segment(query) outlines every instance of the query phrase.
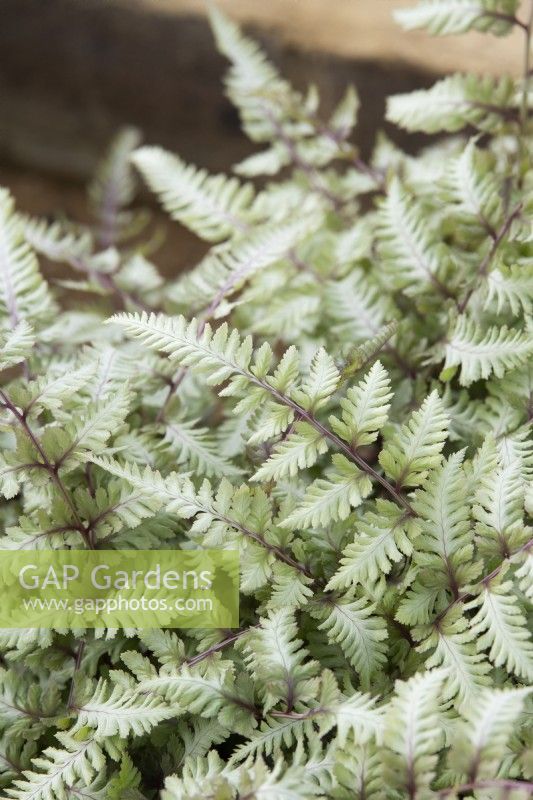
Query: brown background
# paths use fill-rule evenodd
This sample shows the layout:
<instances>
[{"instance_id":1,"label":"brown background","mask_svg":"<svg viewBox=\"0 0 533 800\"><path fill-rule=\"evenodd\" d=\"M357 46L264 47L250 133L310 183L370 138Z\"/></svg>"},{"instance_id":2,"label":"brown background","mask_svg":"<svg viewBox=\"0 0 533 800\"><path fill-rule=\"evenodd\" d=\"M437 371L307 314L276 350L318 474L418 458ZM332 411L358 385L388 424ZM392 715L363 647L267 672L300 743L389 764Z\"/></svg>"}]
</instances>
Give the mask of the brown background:
<instances>
[{"instance_id":1,"label":"brown background","mask_svg":"<svg viewBox=\"0 0 533 800\"><path fill-rule=\"evenodd\" d=\"M237 116L223 95L222 83L225 61L216 53L205 17L205 0L0 0L0 182L11 187L23 209L36 213L53 213L61 209L78 216L83 214L82 187L109 138L122 124L135 124L143 130L146 141L176 150L185 158L212 169L225 169L251 150L239 131ZM348 82L355 83L363 102L356 142L367 156L383 116L385 95L432 84L436 76L452 71L470 70L500 74L520 72L522 56L520 30L503 39L475 34L438 40L419 32L404 33L392 19L392 9L409 5L411 0L219 0L219 5L259 38L273 59L300 89L312 81L319 86L326 111L336 103ZM182 268L197 256L194 240L183 236L164 258L166 270ZM393 132L402 145L412 149L417 141Z\"/></svg>"}]
</instances>

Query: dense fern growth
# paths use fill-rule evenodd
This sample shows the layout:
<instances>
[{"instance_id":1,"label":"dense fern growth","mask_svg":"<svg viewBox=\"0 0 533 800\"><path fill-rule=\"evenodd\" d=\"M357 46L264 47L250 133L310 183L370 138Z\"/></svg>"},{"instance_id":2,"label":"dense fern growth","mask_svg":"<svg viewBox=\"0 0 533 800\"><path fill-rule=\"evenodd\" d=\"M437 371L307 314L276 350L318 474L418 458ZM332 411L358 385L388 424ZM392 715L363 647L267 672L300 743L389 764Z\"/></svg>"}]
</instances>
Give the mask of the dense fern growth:
<instances>
[{"instance_id":1,"label":"dense fern growth","mask_svg":"<svg viewBox=\"0 0 533 800\"><path fill-rule=\"evenodd\" d=\"M235 549L241 556L240 628L232 630L0 630L0 775L3 797L15 800L230 800L496 798L527 799L533 791L533 733L531 725L533 558L530 424L533 417L533 239L529 53L531 22L516 0L424 0L397 15L406 28L451 35L474 29L493 37L520 28L526 56L519 79L452 74L427 90L389 98L387 119L407 130L441 134L436 144L410 157L381 135L370 163L363 162L351 140L358 113L357 91L350 87L331 116L322 115L314 88L302 95L285 80L257 46L215 9L211 17L217 44L230 63L225 88L258 152L236 166L234 177L208 174L128 131L119 137L90 190L93 225L35 220L16 210L7 189L0 193L1 433L2 549ZM143 180L173 220L206 241L206 256L190 272L165 283L155 266L157 242L147 213L133 208L137 180ZM49 286L38 266L52 260L68 266L72 273Z\"/></svg>"}]
</instances>

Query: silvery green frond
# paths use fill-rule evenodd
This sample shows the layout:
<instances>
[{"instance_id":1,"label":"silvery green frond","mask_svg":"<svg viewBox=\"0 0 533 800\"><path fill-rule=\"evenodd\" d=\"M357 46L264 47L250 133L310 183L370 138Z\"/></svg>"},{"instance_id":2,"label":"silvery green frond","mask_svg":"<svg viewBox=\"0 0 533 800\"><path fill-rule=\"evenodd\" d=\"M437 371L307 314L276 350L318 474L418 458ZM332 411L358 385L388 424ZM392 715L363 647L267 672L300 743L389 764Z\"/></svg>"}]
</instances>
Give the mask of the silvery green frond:
<instances>
[{"instance_id":1,"label":"silvery green frond","mask_svg":"<svg viewBox=\"0 0 533 800\"><path fill-rule=\"evenodd\" d=\"M110 686L105 680L100 680L86 699L77 701L77 720L74 734L86 726L91 729L91 734L96 740L117 735L124 738L133 733L138 736L149 731L161 721L172 716L172 710L156 697L150 696L140 696L136 689L132 690L125 689L118 684Z\"/></svg>"},{"instance_id":2,"label":"silvery green frond","mask_svg":"<svg viewBox=\"0 0 533 800\"><path fill-rule=\"evenodd\" d=\"M55 305L46 283L41 275L35 254L25 239L23 226L14 209L14 202L8 190L1 187L0 192L0 314L3 319L2 327L13 329L22 321L32 324L42 323L49 320L55 309Z\"/></svg>"},{"instance_id":3,"label":"silvery green frond","mask_svg":"<svg viewBox=\"0 0 533 800\"><path fill-rule=\"evenodd\" d=\"M367 476L340 454L333 454L332 459L332 467L326 474L326 478L318 478L308 486L301 500L287 517L283 518L280 525L290 529L304 529L308 527L318 527L325 526L334 521L346 519L353 509L361 504L363 500L372 490L371 483Z\"/></svg>"},{"instance_id":4,"label":"silvery green frond","mask_svg":"<svg viewBox=\"0 0 533 800\"><path fill-rule=\"evenodd\" d=\"M416 6L398 10L394 12L395 19L407 30L423 28L428 29L429 33L442 35L463 33L472 29L504 36L513 26L513 16L517 9L519 4L518 0L420 0Z\"/></svg>"},{"instance_id":5,"label":"silvery green frond","mask_svg":"<svg viewBox=\"0 0 533 800\"><path fill-rule=\"evenodd\" d=\"M413 547L410 536L418 532L401 509L388 501L377 500L374 510L369 511L355 523L355 540L345 548L338 570L329 582L327 589L344 589L359 583L376 582L380 577L389 573L393 565L412 553Z\"/></svg>"},{"instance_id":6,"label":"silvery green frond","mask_svg":"<svg viewBox=\"0 0 533 800\"><path fill-rule=\"evenodd\" d=\"M129 161L132 153L139 146L141 139L140 133L137 129L130 127L121 130L113 140L106 155L99 165L89 188L89 196L97 211L102 217L101 221L104 225L110 221L105 218L125 207L132 201L135 193L135 182Z\"/></svg>"},{"instance_id":7,"label":"silvery green frond","mask_svg":"<svg viewBox=\"0 0 533 800\"><path fill-rule=\"evenodd\" d=\"M171 298L179 307L189 309L211 309L214 316L219 316L223 302L240 290L254 275L281 260L288 258L301 239L309 234L317 220L310 218L278 225L267 225L257 228L252 235L244 235L214 249L204 258L196 268L178 280L172 287Z\"/></svg>"},{"instance_id":8,"label":"silvery green frond","mask_svg":"<svg viewBox=\"0 0 533 800\"><path fill-rule=\"evenodd\" d=\"M59 221L50 223L44 219L21 216L22 223L26 240L37 253L44 256L52 261L63 262L70 262L76 259L87 257L92 253L93 243L89 231L73 228Z\"/></svg>"},{"instance_id":9,"label":"silvery green frond","mask_svg":"<svg viewBox=\"0 0 533 800\"><path fill-rule=\"evenodd\" d=\"M518 678L529 682L533 682L533 641L527 626L526 619L522 612L516 596L512 592L512 581L493 581L484 585L479 597L471 603L478 610L471 623L473 634L478 637L477 648L481 652L490 648L489 657L496 667L503 665L508 671L516 674Z\"/></svg>"},{"instance_id":10,"label":"silvery green frond","mask_svg":"<svg viewBox=\"0 0 533 800\"><path fill-rule=\"evenodd\" d=\"M508 77L496 79L471 75L456 74L445 78L436 83L430 90L419 90L406 94L394 95L388 98L387 107L387 119L409 131L422 131L428 133L443 131L452 133L460 130L469 125L473 126L484 132L497 132L507 120L516 118L517 112L514 97L514 82Z\"/></svg>"},{"instance_id":11,"label":"silvery green frond","mask_svg":"<svg viewBox=\"0 0 533 800\"><path fill-rule=\"evenodd\" d=\"M6 369L20 363L28 357L35 343L35 340L32 327L24 320L21 320L13 329L4 334L2 343L0 346L0 369Z\"/></svg>"},{"instance_id":12,"label":"silvery green frond","mask_svg":"<svg viewBox=\"0 0 533 800\"><path fill-rule=\"evenodd\" d=\"M508 370L526 363L533 352L533 344L531 334L519 329L511 329L504 325L483 330L475 321L463 315L459 317L446 345L444 370L460 367L460 385L468 386L475 381L488 378L492 374L500 378Z\"/></svg>"},{"instance_id":13,"label":"silvery green frond","mask_svg":"<svg viewBox=\"0 0 533 800\"><path fill-rule=\"evenodd\" d=\"M254 195L252 184L241 184L239 180L221 175L209 175L206 171L187 164L177 156L156 147L145 146L135 151L131 159L141 173L151 189L158 195L163 206L172 218L180 222L206 241L219 241L246 229L247 217Z\"/></svg>"},{"instance_id":14,"label":"silvery green frond","mask_svg":"<svg viewBox=\"0 0 533 800\"><path fill-rule=\"evenodd\" d=\"M376 361L363 380L358 383L356 387L347 389L346 397L341 399L340 403L342 410L342 421L334 417L330 417L330 423L333 430L354 448L370 444L376 440L380 431L384 426L387 420L392 396L390 389L390 378L380 361Z\"/></svg>"},{"instance_id":15,"label":"silvery green frond","mask_svg":"<svg viewBox=\"0 0 533 800\"><path fill-rule=\"evenodd\" d=\"M454 699L459 709L471 707L478 701L481 690L489 684L490 666L482 655L477 652L475 635L471 629L460 604L450 609L422 642L419 648L421 652L433 651L425 664L426 668L441 667L447 672L443 690L443 700ZM420 636L424 638L425 630L420 629Z\"/></svg>"},{"instance_id":16,"label":"silvery green frond","mask_svg":"<svg viewBox=\"0 0 533 800\"><path fill-rule=\"evenodd\" d=\"M230 460L218 454L219 446L217 441L207 428L198 426L198 420L169 419L166 423L164 430L164 439L170 451L176 459L177 464L190 466L195 473L209 477L221 476L234 477L242 473Z\"/></svg>"},{"instance_id":17,"label":"silvery green frond","mask_svg":"<svg viewBox=\"0 0 533 800\"><path fill-rule=\"evenodd\" d=\"M297 627L294 615L290 609L285 608L272 612L263 620L258 628L251 631L242 643L245 664L255 682L262 686L263 708L268 711L282 700L298 710L307 702L315 697L318 685L315 679L319 665L311 659L303 646L303 642L297 638Z\"/></svg>"},{"instance_id":18,"label":"silvery green frond","mask_svg":"<svg viewBox=\"0 0 533 800\"><path fill-rule=\"evenodd\" d=\"M485 778L497 774L498 768L503 760L506 745L511 736L518 717L531 690L527 688L482 690L476 704L465 711L450 756L451 761L457 770L469 775L472 781Z\"/></svg>"},{"instance_id":19,"label":"silvery green frond","mask_svg":"<svg viewBox=\"0 0 533 800\"><path fill-rule=\"evenodd\" d=\"M435 468L440 463L442 450L446 439L449 422L442 403L436 392L432 392L424 401L419 410L413 412L408 421L388 438L379 456L380 462L387 475L395 480L398 486L416 486L422 482L429 471Z\"/></svg>"},{"instance_id":20,"label":"silvery green frond","mask_svg":"<svg viewBox=\"0 0 533 800\"><path fill-rule=\"evenodd\" d=\"M410 293L416 293L429 283L442 288L443 285L439 277L448 257L445 249L429 226L423 206L409 196L398 180L394 179L383 202L380 210L379 243L379 251L387 271L398 286L409 290Z\"/></svg>"},{"instance_id":21,"label":"silvery green frond","mask_svg":"<svg viewBox=\"0 0 533 800\"><path fill-rule=\"evenodd\" d=\"M390 752L384 751L383 756L385 776L388 785L395 787L397 791L410 792L412 797L429 798L433 795L430 788L435 775L437 763L437 754L442 745L442 734L439 730L440 724L440 709L439 697L445 674L444 670L432 670L418 674L406 681L397 681L395 687L395 696L388 705L384 725L384 743Z\"/></svg>"},{"instance_id":22,"label":"silvery green frond","mask_svg":"<svg viewBox=\"0 0 533 800\"><path fill-rule=\"evenodd\" d=\"M362 687L368 690L370 686L371 676L383 668L387 657L387 645L385 641L388 635L385 621L375 613L376 607L364 598L356 600L347 595L329 602L320 603L310 613L320 621L319 630L324 630L330 643L339 645L346 658L360 676Z\"/></svg>"},{"instance_id":23,"label":"silvery green frond","mask_svg":"<svg viewBox=\"0 0 533 800\"><path fill-rule=\"evenodd\" d=\"M80 740L65 734L56 734L61 747L48 746L40 757L33 759L33 766L39 771L25 770L23 778L17 778L13 783L13 788L7 789L7 796L16 800L60 800L64 798L68 786L80 779L87 785L105 767L105 758L102 750L92 737Z\"/></svg>"},{"instance_id":24,"label":"silvery green frond","mask_svg":"<svg viewBox=\"0 0 533 800\"><path fill-rule=\"evenodd\" d=\"M237 800L405 800L525 798L532 793L529 681L533 678L533 651L528 627L533 596L532 292L531 271L531 131L526 64L516 76L448 75L431 88L389 98L387 119L408 131L453 133L422 146L413 137L407 153L382 134L369 161L354 132L358 117L369 126L355 88L324 97L316 86L297 91L253 40L216 8L209 10L215 39L230 64L225 86L247 136L260 146L225 174L212 174L125 130L113 141L91 186L86 225L65 217L33 219L0 189L0 523L6 560L25 550L32 560L66 550L162 552L162 563L178 552L232 551L239 559L239 621L229 630L215 611L204 628L138 629L133 614L122 629L0 628L0 795L18 800ZM397 13L405 27L443 34L515 32L524 58L532 30L524 8L511 0L413 0L412 8ZM195 268L170 277L158 258L164 224L136 205L137 170L169 216L205 241Z\"/></svg>"}]
</instances>

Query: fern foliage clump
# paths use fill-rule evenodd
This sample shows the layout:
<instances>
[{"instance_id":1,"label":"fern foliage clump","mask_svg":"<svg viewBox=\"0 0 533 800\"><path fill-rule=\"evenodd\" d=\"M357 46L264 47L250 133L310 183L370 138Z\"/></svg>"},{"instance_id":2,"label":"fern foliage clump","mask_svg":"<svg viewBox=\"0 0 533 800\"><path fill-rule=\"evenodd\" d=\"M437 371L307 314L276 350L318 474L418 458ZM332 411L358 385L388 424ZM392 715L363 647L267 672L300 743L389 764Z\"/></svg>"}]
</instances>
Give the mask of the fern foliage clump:
<instances>
[{"instance_id":1,"label":"fern foliage clump","mask_svg":"<svg viewBox=\"0 0 533 800\"><path fill-rule=\"evenodd\" d=\"M0 393L2 550L231 548L240 556L240 628L229 630L0 629L0 777L3 797L15 800L229 800L499 798L526 799L533 793L532 679L533 515L531 422L533 417L533 246L529 47L532 24L516 0L424 0L397 15L404 27L445 35L473 30L500 37L518 28L527 53L520 79L452 74L429 89L389 98L386 119L408 130L442 135L413 157L382 135L368 164L351 141L360 106L351 86L330 116L322 114L314 87L305 94L290 85L255 44L215 8L210 12L216 42L230 64L225 88L258 152L235 166L235 176L211 175L127 131L119 135L90 189L91 224L33 219L16 208L7 188L0 191ZM144 181L173 220L206 242L205 257L184 275L163 280L150 215L134 204L138 182ZM63 265L54 279L44 279L49 261Z\"/></svg>"}]
</instances>

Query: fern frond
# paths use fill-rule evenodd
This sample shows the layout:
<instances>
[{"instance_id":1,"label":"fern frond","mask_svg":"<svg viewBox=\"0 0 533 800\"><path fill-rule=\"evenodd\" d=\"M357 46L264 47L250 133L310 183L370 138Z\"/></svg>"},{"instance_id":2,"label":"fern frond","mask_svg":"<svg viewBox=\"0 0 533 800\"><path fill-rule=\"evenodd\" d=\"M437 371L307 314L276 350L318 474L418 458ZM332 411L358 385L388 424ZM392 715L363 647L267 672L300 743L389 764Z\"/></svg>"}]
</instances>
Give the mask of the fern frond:
<instances>
[{"instance_id":1,"label":"fern frond","mask_svg":"<svg viewBox=\"0 0 533 800\"><path fill-rule=\"evenodd\" d=\"M93 245L90 233L84 230L78 230L58 221L51 223L44 219L21 216L21 220L24 230L24 234L27 241L36 252L55 262L69 262L81 258L87 257L91 254Z\"/></svg>"},{"instance_id":2,"label":"fern frond","mask_svg":"<svg viewBox=\"0 0 533 800\"><path fill-rule=\"evenodd\" d=\"M440 131L455 132L470 124L485 132L492 132L498 129L507 118L515 118L517 109L514 105L514 84L510 78L495 78L456 74L438 81L430 90L419 90L406 94L395 95L387 99L387 119L409 131L422 131L428 133L435 133Z\"/></svg>"},{"instance_id":3,"label":"fern frond","mask_svg":"<svg viewBox=\"0 0 533 800\"><path fill-rule=\"evenodd\" d=\"M219 454L219 444L207 428L197 426L198 420L169 419L165 424L165 436L164 441L168 444L168 448L176 459L176 463L180 465L188 465L196 474L207 477L224 476L230 477L240 475L241 471L228 460Z\"/></svg>"},{"instance_id":4,"label":"fern frond","mask_svg":"<svg viewBox=\"0 0 533 800\"><path fill-rule=\"evenodd\" d=\"M371 677L384 667L386 660L387 646L385 642L388 635L385 621L375 614L375 605L369 604L366 598L355 600L345 596L320 605L311 612L313 616L322 621L318 628L326 632L327 637L330 642L339 646L347 659L360 676L363 689L370 689Z\"/></svg>"},{"instance_id":5,"label":"fern frond","mask_svg":"<svg viewBox=\"0 0 533 800\"><path fill-rule=\"evenodd\" d=\"M520 330L509 329L506 325L490 327L484 332L474 320L463 315L459 317L446 345L444 371L454 367L461 367L459 379L461 385L466 386L482 378L487 379L492 374L500 378L504 375L506 371L525 363L533 352L533 341L530 335Z\"/></svg>"},{"instance_id":6,"label":"fern frond","mask_svg":"<svg viewBox=\"0 0 533 800\"><path fill-rule=\"evenodd\" d=\"M99 237L102 248L112 247L117 238L118 230L115 230L120 212L131 203L135 194L135 177L131 168L130 157L142 140L139 131L134 128L128 127L123 129L115 136L108 151L102 161L98 166L96 173L89 187L89 197L98 218L100 225Z\"/></svg>"},{"instance_id":7,"label":"fern frond","mask_svg":"<svg viewBox=\"0 0 533 800\"><path fill-rule=\"evenodd\" d=\"M268 718L247 742L238 746L230 760L230 765L244 761L251 756L263 755L276 757L282 754L282 747L294 747L308 738L314 737L315 733L312 719L295 717L281 720Z\"/></svg>"},{"instance_id":8,"label":"fern frond","mask_svg":"<svg viewBox=\"0 0 533 800\"><path fill-rule=\"evenodd\" d=\"M476 652L475 639L469 626L468 620L464 617L462 605L458 604L449 611L419 647L421 653L434 648L434 652L426 662L426 668L441 667L447 671L447 675L443 691L443 699L454 699L459 709L466 707L476 702L482 688L490 683L487 674L491 668L482 655Z\"/></svg>"},{"instance_id":9,"label":"fern frond","mask_svg":"<svg viewBox=\"0 0 533 800\"><path fill-rule=\"evenodd\" d=\"M95 363L88 363L74 369L69 365L61 370L55 377L53 373L49 376L47 375L30 382L24 394L20 393L20 405L24 407L27 414L30 410L35 413L45 408L52 412L57 412L61 407L66 399L70 398L87 384L95 374L96 368Z\"/></svg>"},{"instance_id":10,"label":"fern frond","mask_svg":"<svg viewBox=\"0 0 533 800\"><path fill-rule=\"evenodd\" d=\"M14 202L8 190L0 187L0 316L4 318L3 325L13 329L23 320L30 323L38 323L48 320L55 310L48 288L39 271L37 260L34 253L24 239L23 227L14 210Z\"/></svg>"},{"instance_id":11,"label":"fern frond","mask_svg":"<svg viewBox=\"0 0 533 800\"><path fill-rule=\"evenodd\" d=\"M77 419L67 425L65 431L69 445L56 456L56 463L61 465L63 469L71 469L78 459L83 458L87 452L96 453L102 452L105 448L106 442L124 420L128 413L131 401L131 394L127 387L121 391L118 391L113 397L87 406ZM49 429L49 431L53 434L53 429Z\"/></svg>"},{"instance_id":12,"label":"fern frond","mask_svg":"<svg viewBox=\"0 0 533 800\"><path fill-rule=\"evenodd\" d=\"M48 747L43 751L43 755L33 760L33 765L39 772L31 770L24 771L24 778L15 780L12 787L6 790L7 796L16 800L62 800L66 795L67 787L73 784L80 779L86 784L90 783L93 777L105 768L105 758L100 747L92 738L80 742L67 734L56 734L62 748Z\"/></svg>"},{"instance_id":13,"label":"fern frond","mask_svg":"<svg viewBox=\"0 0 533 800\"><path fill-rule=\"evenodd\" d=\"M387 372L378 360L371 368L366 376L356 387L347 389L345 398L341 399L340 404L342 408L342 421L333 416L329 418L332 429L354 448L370 444L376 440L380 431L386 423L392 395L390 388L390 379Z\"/></svg>"},{"instance_id":14,"label":"fern frond","mask_svg":"<svg viewBox=\"0 0 533 800\"><path fill-rule=\"evenodd\" d=\"M3 341L0 345L0 369L3 370L20 363L28 357L35 343L35 339L32 327L26 321L21 320L13 329L9 331L2 337Z\"/></svg>"},{"instance_id":15,"label":"fern frond","mask_svg":"<svg viewBox=\"0 0 533 800\"><path fill-rule=\"evenodd\" d=\"M320 348L314 355L310 365L309 371L300 388L293 391L292 396L305 410L315 412L324 406L334 393L339 382L340 375L333 359L324 348Z\"/></svg>"},{"instance_id":16,"label":"fern frond","mask_svg":"<svg viewBox=\"0 0 533 800\"><path fill-rule=\"evenodd\" d=\"M443 745L440 721L440 691L445 675L443 670L433 670L423 673L418 673L407 681L395 681L395 696L388 705L384 725L384 743L393 753L384 753L385 769L385 777L388 786L393 786L405 796L416 797L428 797L437 766L437 753Z\"/></svg>"},{"instance_id":17,"label":"fern frond","mask_svg":"<svg viewBox=\"0 0 533 800\"><path fill-rule=\"evenodd\" d=\"M168 502L173 498L172 488L176 488L179 483L185 483L186 479L174 481L175 473L163 478L158 470L153 470L148 464L142 469L135 463L121 463L105 455L90 455L88 460L112 475L126 482L137 489L145 497L154 501L159 500L161 504Z\"/></svg>"},{"instance_id":18,"label":"fern frond","mask_svg":"<svg viewBox=\"0 0 533 800\"><path fill-rule=\"evenodd\" d=\"M232 62L232 74L230 80L231 86L242 91L251 92L271 85L279 80L279 74L273 65L269 62L257 43L245 36L237 25L215 6L211 5L209 9L209 17L219 51Z\"/></svg>"},{"instance_id":19,"label":"fern frond","mask_svg":"<svg viewBox=\"0 0 533 800\"><path fill-rule=\"evenodd\" d=\"M519 580L520 589L522 590L530 602L533 602L533 553L530 549L527 550L522 564L516 572L516 576Z\"/></svg>"},{"instance_id":20,"label":"fern frond","mask_svg":"<svg viewBox=\"0 0 533 800\"><path fill-rule=\"evenodd\" d=\"M325 526L333 522L346 519L353 508L357 507L372 490L372 486L367 476L341 454L333 454L332 459L332 467L325 478L318 478L307 488L303 497L290 514L281 521L281 527L292 529L304 529L309 526L314 527Z\"/></svg>"},{"instance_id":21,"label":"fern frond","mask_svg":"<svg viewBox=\"0 0 533 800\"><path fill-rule=\"evenodd\" d=\"M485 297L484 302L484 308L498 315L509 312L515 316L522 314L527 315L531 313L533 302L533 266L530 264L506 266L502 264L489 272L486 278L484 290Z\"/></svg>"},{"instance_id":22,"label":"fern frond","mask_svg":"<svg viewBox=\"0 0 533 800\"><path fill-rule=\"evenodd\" d=\"M138 736L148 732L162 720L167 719L173 715L173 710L164 704L159 698L150 695L142 696L135 691L128 690L119 685L110 686L106 680L99 680L93 688L91 695L77 707L77 717L75 731L87 726L93 730L92 735L97 739L118 735L124 739L132 733Z\"/></svg>"},{"instance_id":23,"label":"fern frond","mask_svg":"<svg viewBox=\"0 0 533 800\"><path fill-rule=\"evenodd\" d=\"M24 771L29 769L31 765L31 759L35 754L37 747L35 742L11 738L7 733L0 738L0 781L5 782L12 781L19 777Z\"/></svg>"},{"instance_id":24,"label":"fern frond","mask_svg":"<svg viewBox=\"0 0 533 800\"><path fill-rule=\"evenodd\" d=\"M142 147L133 153L132 160L150 187L158 196L163 206L173 219L178 221L205 240L215 242L244 231L247 225L246 221L254 195L253 187L249 184L242 184L237 178L228 178L223 175L209 175L206 171L187 164L177 156L157 147Z\"/></svg>"},{"instance_id":25,"label":"fern frond","mask_svg":"<svg viewBox=\"0 0 533 800\"><path fill-rule=\"evenodd\" d=\"M320 431L305 422L299 422L294 425L294 430L276 447L273 453L269 458L256 472L253 477L254 481L280 480L285 477L294 476L302 469L308 468L314 465L320 456L328 451L328 444Z\"/></svg>"},{"instance_id":26,"label":"fern frond","mask_svg":"<svg viewBox=\"0 0 533 800\"><path fill-rule=\"evenodd\" d=\"M313 580L307 575L302 573L300 570L296 571L292 566L277 560L272 566L272 589L268 605L268 610L290 609L297 610L307 605L310 599L313 595L313 591L311 587Z\"/></svg>"},{"instance_id":27,"label":"fern frond","mask_svg":"<svg viewBox=\"0 0 533 800\"><path fill-rule=\"evenodd\" d=\"M220 663L205 667L203 664L190 668L185 665L166 664L158 671L148 659L133 651L128 651L122 655L122 659L138 680L134 691L139 694L163 698L172 709L172 716L187 712L208 718L217 716L225 704L225 696L232 688L233 678L230 662Z\"/></svg>"},{"instance_id":28,"label":"fern frond","mask_svg":"<svg viewBox=\"0 0 533 800\"><path fill-rule=\"evenodd\" d=\"M489 657L496 667L504 666L507 671L515 673L517 677L529 682L533 682L533 643L516 596L513 592L513 581L494 581L483 585L482 593L469 605L479 608L471 623L471 629L474 636L478 637L476 645L479 652L489 649Z\"/></svg>"},{"instance_id":29,"label":"fern frond","mask_svg":"<svg viewBox=\"0 0 533 800\"><path fill-rule=\"evenodd\" d=\"M497 775L506 754L506 746L513 733L517 719L527 697L531 692L531 688L511 688L509 689L485 689L480 692L475 703L470 706L464 713L465 718L460 724L450 757L452 766L460 773L467 775L472 782Z\"/></svg>"},{"instance_id":30,"label":"fern frond","mask_svg":"<svg viewBox=\"0 0 533 800\"><path fill-rule=\"evenodd\" d=\"M487 552L503 553L504 557L514 544L515 537L520 535L523 523L523 512L524 486L517 463L512 463L508 466L497 466L485 474L480 480L475 497L474 515L477 522L476 528L481 548Z\"/></svg>"},{"instance_id":31,"label":"fern frond","mask_svg":"<svg viewBox=\"0 0 533 800\"><path fill-rule=\"evenodd\" d=\"M482 158L484 154L475 146L475 140L471 139L458 157L452 160L449 171L445 178L445 184L450 193L450 197L454 202L458 218L463 224L465 216L468 221L477 221L485 231L492 234L500 222L502 215L502 205L497 183L489 164L483 162Z\"/></svg>"},{"instance_id":32,"label":"fern frond","mask_svg":"<svg viewBox=\"0 0 533 800\"><path fill-rule=\"evenodd\" d=\"M441 454L447 435L449 421L440 398L434 390L424 401L419 410L413 412L408 421L393 433L380 453L379 460L387 475L395 480L398 486L416 486L423 482L429 470L433 469L441 462Z\"/></svg>"},{"instance_id":33,"label":"fern frond","mask_svg":"<svg viewBox=\"0 0 533 800\"><path fill-rule=\"evenodd\" d=\"M431 473L424 487L417 495L413 505L421 521L421 535L417 542L417 549L435 555L441 563L440 568L456 589L456 563L455 554L470 543L470 532L467 483L462 467L464 451L453 454Z\"/></svg>"},{"instance_id":34,"label":"fern frond","mask_svg":"<svg viewBox=\"0 0 533 800\"><path fill-rule=\"evenodd\" d=\"M334 332L347 341L355 340L362 341L378 334L379 330L392 315L387 299L380 290L362 270L354 269L342 280L328 281L325 286L325 297L326 309L332 321Z\"/></svg>"},{"instance_id":35,"label":"fern frond","mask_svg":"<svg viewBox=\"0 0 533 800\"><path fill-rule=\"evenodd\" d=\"M346 363L342 371L342 378L347 381L353 374L358 372L365 366L371 363L383 349L388 349L389 342L397 332L398 328L398 322L395 320L385 325L378 331L376 335L367 340L349 352L346 359Z\"/></svg>"},{"instance_id":36,"label":"fern frond","mask_svg":"<svg viewBox=\"0 0 533 800\"><path fill-rule=\"evenodd\" d=\"M421 578L412 585L405 594L399 604L395 619L401 623L410 626L428 624L434 617L434 609L438 600L441 599L443 604L446 602L446 596L444 590L433 583L431 573L427 579L427 587ZM431 564L428 571L428 573L431 569Z\"/></svg>"},{"instance_id":37,"label":"fern frond","mask_svg":"<svg viewBox=\"0 0 533 800\"><path fill-rule=\"evenodd\" d=\"M355 522L356 534L353 542L347 546L340 561L341 565L326 587L328 590L345 589L358 583L376 582L380 576L388 574L394 563L402 560L404 556L412 554L413 548L410 538L416 532L415 527L409 521L405 513L394 504L383 500L378 500L374 511L367 512L362 519Z\"/></svg>"},{"instance_id":38,"label":"fern frond","mask_svg":"<svg viewBox=\"0 0 533 800\"><path fill-rule=\"evenodd\" d=\"M225 79L227 92L234 105L239 109L244 130L251 140L262 142L276 141L276 133L278 126L282 124L284 115L293 98L301 102L302 98L289 85L270 62L258 44L244 35L236 24L215 7L210 7L210 21L219 51L231 62L231 67Z\"/></svg>"},{"instance_id":39,"label":"fern frond","mask_svg":"<svg viewBox=\"0 0 533 800\"><path fill-rule=\"evenodd\" d=\"M419 202L409 196L395 177L389 187L386 198L382 203L379 218L379 252L387 270L399 288L407 288L409 293L416 293L427 289L428 285L434 284L444 292L444 288L438 277L439 273L446 264L447 256L441 244L437 244L436 239L428 223L427 216Z\"/></svg>"},{"instance_id":40,"label":"fern frond","mask_svg":"<svg viewBox=\"0 0 533 800\"><path fill-rule=\"evenodd\" d=\"M222 301L239 291L254 275L288 256L300 241L307 236L312 229L312 220L305 218L283 224L258 227L252 234L243 236L212 250L195 269L180 278L171 290L171 296L180 307L190 309L208 309L219 315Z\"/></svg>"},{"instance_id":41,"label":"fern frond","mask_svg":"<svg viewBox=\"0 0 533 800\"><path fill-rule=\"evenodd\" d=\"M322 674L322 688L318 706L307 713L280 720L269 718L251 738L248 742L238 748L233 755L230 763L241 761L253 753L278 754L282 745L290 746L308 739L314 739L316 725L323 734L336 726L338 744L342 748L350 735L356 733L358 742L362 743L381 736L383 721L383 712L375 707L375 700L368 695L357 692L350 695L344 695L340 693L332 673L326 670Z\"/></svg>"},{"instance_id":42,"label":"fern frond","mask_svg":"<svg viewBox=\"0 0 533 800\"><path fill-rule=\"evenodd\" d=\"M422 0L412 8L401 9L394 12L395 19L407 30L426 28L429 33L443 35L463 33L472 29L484 32L490 32L496 35L505 35L513 27L513 18L518 6L518 0Z\"/></svg>"},{"instance_id":43,"label":"fern frond","mask_svg":"<svg viewBox=\"0 0 533 800\"><path fill-rule=\"evenodd\" d=\"M322 677L323 686L321 700L321 708L332 717L337 729L337 741L340 748L344 747L349 737L355 734L358 742L362 744L372 740L381 741L383 729L383 710L376 707L375 698L359 692L338 694L332 674L324 670Z\"/></svg>"},{"instance_id":44,"label":"fern frond","mask_svg":"<svg viewBox=\"0 0 533 800\"><path fill-rule=\"evenodd\" d=\"M252 341L250 336L242 340L235 329L230 332L226 324L221 325L214 333L208 323L200 334L198 320L188 322L183 316L171 317L143 312L139 314L117 314L109 320L122 326L128 335L138 338L145 344L155 350L167 353L169 357L188 367L192 366L202 371L210 373L207 382L211 385L217 385L235 376L246 376L252 354Z\"/></svg>"},{"instance_id":45,"label":"fern frond","mask_svg":"<svg viewBox=\"0 0 533 800\"><path fill-rule=\"evenodd\" d=\"M244 653L245 663L254 680L260 688L266 713L282 699L289 707L301 708L301 704L313 698L316 683L313 679L317 673L318 663L311 660L301 640L297 638L297 626L291 609L284 608L270 613L268 617L262 620L260 627L251 631L244 641Z\"/></svg>"}]
</instances>

